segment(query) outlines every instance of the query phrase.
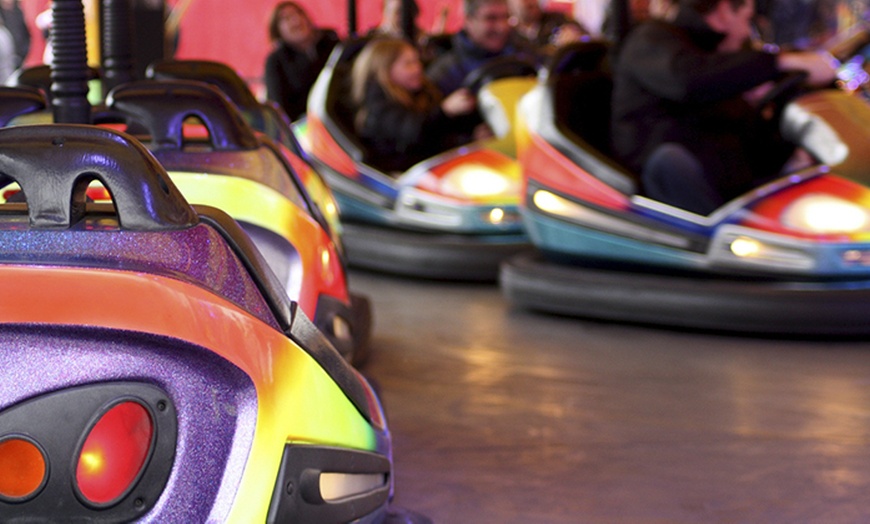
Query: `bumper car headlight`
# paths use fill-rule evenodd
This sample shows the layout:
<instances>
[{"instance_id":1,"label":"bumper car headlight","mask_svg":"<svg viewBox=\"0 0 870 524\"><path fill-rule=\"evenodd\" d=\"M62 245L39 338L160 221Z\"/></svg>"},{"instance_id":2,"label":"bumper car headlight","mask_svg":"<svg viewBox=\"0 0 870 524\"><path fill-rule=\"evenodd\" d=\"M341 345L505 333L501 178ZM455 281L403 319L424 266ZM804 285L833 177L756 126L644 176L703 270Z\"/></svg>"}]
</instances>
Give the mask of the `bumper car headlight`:
<instances>
[{"instance_id":1,"label":"bumper car headlight","mask_svg":"<svg viewBox=\"0 0 870 524\"><path fill-rule=\"evenodd\" d=\"M561 216L576 218L573 203L548 191L539 190L534 193L533 200L536 207L548 213Z\"/></svg>"},{"instance_id":2,"label":"bumper car headlight","mask_svg":"<svg viewBox=\"0 0 870 524\"><path fill-rule=\"evenodd\" d=\"M840 198L828 195L809 195L799 199L784 210L783 217L783 224L806 233L821 234L854 233L867 230L870 217L866 209L856 204Z\"/></svg>"},{"instance_id":3,"label":"bumper car headlight","mask_svg":"<svg viewBox=\"0 0 870 524\"><path fill-rule=\"evenodd\" d=\"M777 271L808 271L816 267L816 259L797 245L787 245L769 238L755 238L741 234L735 235L726 234L721 237L719 241L724 249L720 250L714 249L711 255L717 260L728 265L738 264L745 267L752 267Z\"/></svg>"},{"instance_id":4,"label":"bumper car headlight","mask_svg":"<svg viewBox=\"0 0 870 524\"><path fill-rule=\"evenodd\" d=\"M468 198L492 197L497 196L515 194L518 190L516 183L501 173L481 165L473 165L469 166L462 166L453 170L442 182L442 192L447 195Z\"/></svg>"}]
</instances>

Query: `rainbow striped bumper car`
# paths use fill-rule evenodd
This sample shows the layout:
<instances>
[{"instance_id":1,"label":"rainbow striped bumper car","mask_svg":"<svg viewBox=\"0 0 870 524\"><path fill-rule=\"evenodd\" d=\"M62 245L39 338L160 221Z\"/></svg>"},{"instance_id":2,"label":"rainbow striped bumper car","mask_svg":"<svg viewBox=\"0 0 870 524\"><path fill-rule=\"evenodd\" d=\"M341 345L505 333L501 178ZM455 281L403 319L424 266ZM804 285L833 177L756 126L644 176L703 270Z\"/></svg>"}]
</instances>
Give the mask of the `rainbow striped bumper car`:
<instances>
[{"instance_id":1,"label":"rainbow striped bumper car","mask_svg":"<svg viewBox=\"0 0 870 524\"><path fill-rule=\"evenodd\" d=\"M0 376L0 516L10 522L428 522L419 515L391 508L393 486L390 436L376 394L309 321L297 303L288 300L283 287L238 224L218 208L190 206L152 155L130 136L91 126L51 125L0 129L0 172L19 183L27 202L0 204L0 276L5 284L0 314L4 360ZM87 186L98 179L112 195L114 205L87 202Z\"/></svg>"},{"instance_id":2,"label":"rainbow striped bumper car","mask_svg":"<svg viewBox=\"0 0 870 524\"><path fill-rule=\"evenodd\" d=\"M206 60L179 60L175 59L155 62L149 65L146 71L147 78L155 80L185 80L205 82L216 87L231 100L251 127L271 138L285 147L284 152L312 199L316 203L334 231L341 232L337 205L331 191L321 176L307 161L304 153L292 129L292 125L286 113L274 102L260 103L245 82L234 69L223 63Z\"/></svg>"},{"instance_id":3,"label":"rainbow striped bumper car","mask_svg":"<svg viewBox=\"0 0 870 524\"><path fill-rule=\"evenodd\" d=\"M285 287L289 297L297 302L349 361L361 365L368 356L371 320L368 297L350 293L340 239L297 175L307 164L296 164L286 148L254 132L240 117L237 110L215 89L200 83L176 83L142 82L125 84L115 89L109 100L111 107L95 108L92 113L95 122L133 132L147 142L190 202L218 207L232 215L252 237ZM0 93L0 124L19 124L45 118L45 105L37 92L24 88L1 88ZM104 188L92 187L88 195L97 202L109 197ZM7 188L6 196L15 190ZM188 116L194 119L185 123Z\"/></svg>"}]
</instances>

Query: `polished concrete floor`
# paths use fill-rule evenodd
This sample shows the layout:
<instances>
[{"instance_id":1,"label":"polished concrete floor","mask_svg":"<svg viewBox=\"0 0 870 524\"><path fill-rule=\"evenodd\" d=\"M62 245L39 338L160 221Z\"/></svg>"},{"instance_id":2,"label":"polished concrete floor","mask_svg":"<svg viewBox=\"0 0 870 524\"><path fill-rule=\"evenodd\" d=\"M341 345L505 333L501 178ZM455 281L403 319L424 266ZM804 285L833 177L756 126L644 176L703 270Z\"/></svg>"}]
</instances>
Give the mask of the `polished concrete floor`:
<instances>
[{"instance_id":1,"label":"polished concrete floor","mask_svg":"<svg viewBox=\"0 0 870 524\"><path fill-rule=\"evenodd\" d=\"M394 436L398 504L426 514L437 523L847 523L870 521L870 342L831 342L748 338L622 325L541 315L511 308L495 286L407 280L369 273L352 272L351 287L370 296L375 310L373 353L364 370L381 391Z\"/></svg>"}]
</instances>

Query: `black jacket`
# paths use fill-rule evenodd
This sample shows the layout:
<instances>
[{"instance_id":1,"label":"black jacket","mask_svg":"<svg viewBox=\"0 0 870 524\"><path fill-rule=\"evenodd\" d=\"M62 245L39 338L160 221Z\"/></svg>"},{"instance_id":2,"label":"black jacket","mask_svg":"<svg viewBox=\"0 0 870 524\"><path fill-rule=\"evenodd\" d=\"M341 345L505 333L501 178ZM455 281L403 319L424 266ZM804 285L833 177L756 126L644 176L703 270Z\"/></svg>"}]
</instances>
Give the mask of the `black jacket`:
<instances>
[{"instance_id":1,"label":"black jacket","mask_svg":"<svg viewBox=\"0 0 870 524\"><path fill-rule=\"evenodd\" d=\"M265 66L265 76L267 92L267 98L276 102L281 106L292 120L296 120L304 114L306 110L308 92L325 64L332 50L339 40L335 32L331 30L319 30L318 38L315 47L315 56L309 56L294 49L285 43L281 43L267 58Z\"/></svg>"},{"instance_id":2,"label":"black jacket","mask_svg":"<svg viewBox=\"0 0 870 524\"><path fill-rule=\"evenodd\" d=\"M513 34L507 46L500 52L494 53L481 48L471 41L466 32L462 30L453 36L451 49L440 56L427 68L427 75L446 96L462 86L465 79L469 74L491 60L496 58L510 56L537 64L540 59L535 48L523 40L518 35Z\"/></svg>"},{"instance_id":3,"label":"black jacket","mask_svg":"<svg viewBox=\"0 0 870 524\"><path fill-rule=\"evenodd\" d=\"M461 120L450 119L437 104L427 112L418 112L408 108L389 97L377 82L370 82L367 87L363 107L365 117L358 125L357 131L358 135L366 147L366 162L387 172L405 171L414 164L460 143L464 139L461 130Z\"/></svg>"},{"instance_id":4,"label":"black jacket","mask_svg":"<svg viewBox=\"0 0 870 524\"><path fill-rule=\"evenodd\" d=\"M773 126L763 121L755 110L741 98L741 93L779 76L776 55L750 50L733 53L717 53L716 48L724 36L709 29L700 15L684 8L673 23L653 21L639 25L626 38L616 62L612 108L612 145L614 153L630 170L640 173L648 157L657 146L667 142L683 144L698 157L708 178L726 199L736 196L760 178L773 176L787 156L787 148L778 139Z\"/></svg>"}]
</instances>

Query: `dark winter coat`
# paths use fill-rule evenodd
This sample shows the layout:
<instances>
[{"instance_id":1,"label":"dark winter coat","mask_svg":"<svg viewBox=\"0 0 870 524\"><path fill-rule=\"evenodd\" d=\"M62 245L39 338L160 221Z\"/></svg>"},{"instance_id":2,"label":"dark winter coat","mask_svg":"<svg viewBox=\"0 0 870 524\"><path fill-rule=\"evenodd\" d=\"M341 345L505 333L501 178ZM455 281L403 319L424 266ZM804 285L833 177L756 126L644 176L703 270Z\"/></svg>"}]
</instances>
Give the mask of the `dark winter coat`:
<instances>
[{"instance_id":1,"label":"dark winter coat","mask_svg":"<svg viewBox=\"0 0 870 524\"><path fill-rule=\"evenodd\" d=\"M277 102L293 121L305 114L309 91L326 62L332 50L339 40L335 32L331 30L319 30L315 48L315 54L310 56L293 48L285 43L281 43L267 58L265 66L265 77L268 99Z\"/></svg>"},{"instance_id":2,"label":"dark winter coat","mask_svg":"<svg viewBox=\"0 0 870 524\"><path fill-rule=\"evenodd\" d=\"M707 177L725 199L730 198L745 190L760 178L773 176L788 155L789 148L780 142L772 124L763 121L757 112L740 96L743 92L779 76L776 55L750 50L733 53L720 53L715 50L724 36L711 30L700 15L684 8L673 23L653 21L639 25L627 36L616 62L612 108L612 145L614 152L628 168L639 174L651 153L661 144L671 142L682 144L695 154L703 166Z\"/></svg>"},{"instance_id":3,"label":"dark winter coat","mask_svg":"<svg viewBox=\"0 0 870 524\"><path fill-rule=\"evenodd\" d=\"M357 132L366 147L368 163L384 171L391 172L404 171L416 163L456 145L464 140L461 119L452 119L445 114L437 103L427 112L418 112L406 107L390 97L376 81L368 83L363 104L364 118L357 125Z\"/></svg>"},{"instance_id":4,"label":"dark winter coat","mask_svg":"<svg viewBox=\"0 0 870 524\"><path fill-rule=\"evenodd\" d=\"M536 63L540 60L534 48L515 35L504 49L498 53L489 52L475 45L464 31L460 32L453 36L451 49L438 57L427 69L427 76L432 80L442 93L448 95L461 87L467 75L492 59L505 56L510 56Z\"/></svg>"}]
</instances>

